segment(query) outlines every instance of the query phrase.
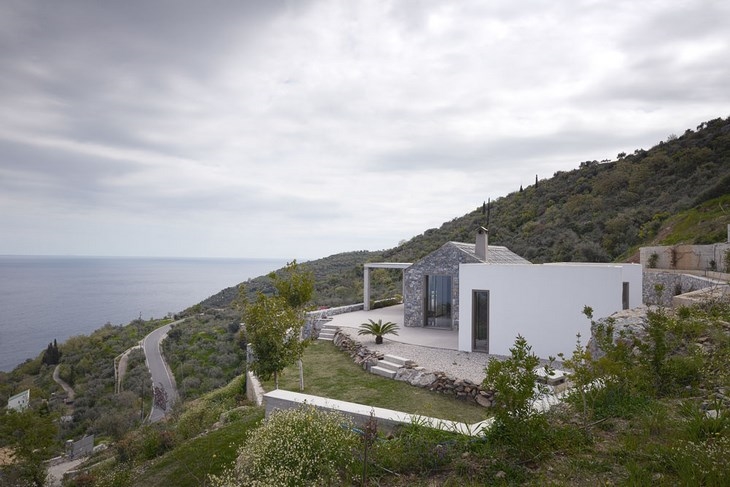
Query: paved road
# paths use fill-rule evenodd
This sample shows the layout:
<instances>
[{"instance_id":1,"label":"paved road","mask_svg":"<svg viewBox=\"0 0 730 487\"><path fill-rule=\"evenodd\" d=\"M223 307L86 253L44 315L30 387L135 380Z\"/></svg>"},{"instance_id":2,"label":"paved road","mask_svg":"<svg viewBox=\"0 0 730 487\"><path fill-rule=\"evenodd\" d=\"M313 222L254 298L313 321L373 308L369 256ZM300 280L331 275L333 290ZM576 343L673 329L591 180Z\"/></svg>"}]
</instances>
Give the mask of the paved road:
<instances>
[{"instance_id":1,"label":"paved road","mask_svg":"<svg viewBox=\"0 0 730 487\"><path fill-rule=\"evenodd\" d=\"M159 408L153 403L149 419L150 422L157 422L166 416L171 410L172 406L176 401L178 397L174 378L162 354L160 344L170 330L172 326L185 320L179 320L158 328L146 336L142 342L142 346L145 354L147 366L150 371L154 386L163 387L167 395L167 404L165 409Z\"/></svg>"}]
</instances>

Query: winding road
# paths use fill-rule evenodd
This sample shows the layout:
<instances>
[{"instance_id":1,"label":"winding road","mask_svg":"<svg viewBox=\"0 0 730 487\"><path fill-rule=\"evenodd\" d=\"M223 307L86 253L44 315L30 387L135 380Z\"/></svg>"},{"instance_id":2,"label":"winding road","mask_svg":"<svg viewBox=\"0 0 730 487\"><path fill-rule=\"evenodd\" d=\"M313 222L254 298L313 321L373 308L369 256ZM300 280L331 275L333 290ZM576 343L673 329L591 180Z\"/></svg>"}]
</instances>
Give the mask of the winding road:
<instances>
[{"instance_id":1,"label":"winding road","mask_svg":"<svg viewBox=\"0 0 730 487\"><path fill-rule=\"evenodd\" d=\"M161 349L161 341L165 338L171 327L185 320L179 320L158 328L147 335L142 342L142 347L145 354L146 362L151 375L151 379L154 386L163 388L167 396L167 403L164 409L158 407L153 399L150 415L148 420L153 423L161 420L170 412L173 404L177 401L178 397L177 390L174 377L164 359Z\"/></svg>"}]
</instances>

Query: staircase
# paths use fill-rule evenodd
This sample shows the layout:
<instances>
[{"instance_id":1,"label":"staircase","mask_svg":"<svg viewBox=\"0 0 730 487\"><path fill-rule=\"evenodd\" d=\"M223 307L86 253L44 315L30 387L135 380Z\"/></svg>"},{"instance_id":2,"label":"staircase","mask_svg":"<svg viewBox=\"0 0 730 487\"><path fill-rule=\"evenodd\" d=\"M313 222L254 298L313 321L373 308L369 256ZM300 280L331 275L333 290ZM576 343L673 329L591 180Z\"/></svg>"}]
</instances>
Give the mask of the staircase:
<instances>
[{"instance_id":1,"label":"staircase","mask_svg":"<svg viewBox=\"0 0 730 487\"><path fill-rule=\"evenodd\" d=\"M336 327L331 325L324 325L321 330L318 336L318 340L329 341L333 341L334 336L336 331Z\"/></svg>"},{"instance_id":2,"label":"staircase","mask_svg":"<svg viewBox=\"0 0 730 487\"><path fill-rule=\"evenodd\" d=\"M378 365L370 368L371 373L388 378L394 378L398 370L406 365L408 359L392 355L385 355L383 359L379 361Z\"/></svg>"}]
</instances>

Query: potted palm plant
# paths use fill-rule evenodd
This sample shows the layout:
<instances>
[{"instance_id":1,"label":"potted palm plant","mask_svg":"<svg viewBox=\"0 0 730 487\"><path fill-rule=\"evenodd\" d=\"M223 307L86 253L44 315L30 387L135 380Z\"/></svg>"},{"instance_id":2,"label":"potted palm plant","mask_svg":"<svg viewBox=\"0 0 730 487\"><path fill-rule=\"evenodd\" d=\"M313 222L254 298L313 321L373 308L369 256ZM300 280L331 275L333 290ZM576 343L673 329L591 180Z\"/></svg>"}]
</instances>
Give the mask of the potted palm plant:
<instances>
[{"instance_id":1,"label":"potted palm plant","mask_svg":"<svg viewBox=\"0 0 730 487\"><path fill-rule=\"evenodd\" d=\"M358 331L358 335L374 335L376 344L383 344L383 335L390 334L398 335L397 331L399 326L392 322L387 322L383 323L381 318L376 322L370 318L369 323L364 323L360 325L360 330Z\"/></svg>"}]
</instances>

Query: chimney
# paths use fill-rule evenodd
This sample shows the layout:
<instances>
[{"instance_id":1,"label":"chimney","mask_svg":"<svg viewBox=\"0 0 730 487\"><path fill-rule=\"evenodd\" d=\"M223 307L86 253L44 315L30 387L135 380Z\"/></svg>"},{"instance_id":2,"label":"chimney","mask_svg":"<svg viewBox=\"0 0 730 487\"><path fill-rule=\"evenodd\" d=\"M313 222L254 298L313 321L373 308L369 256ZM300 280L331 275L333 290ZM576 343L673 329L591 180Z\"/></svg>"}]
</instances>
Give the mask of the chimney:
<instances>
[{"instance_id":1,"label":"chimney","mask_svg":"<svg viewBox=\"0 0 730 487\"><path fill-rule=\"evenodd\" d=\"M487 261L488 243L488 231L485 227L480 227L477 232L476 241L475 252L478 258L485 262Z\"/></svg>"}]
</instances>

